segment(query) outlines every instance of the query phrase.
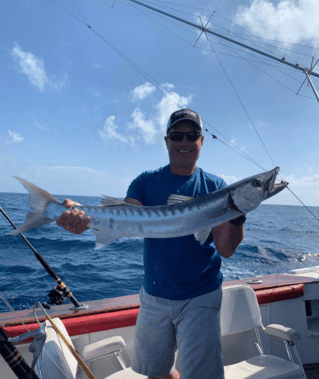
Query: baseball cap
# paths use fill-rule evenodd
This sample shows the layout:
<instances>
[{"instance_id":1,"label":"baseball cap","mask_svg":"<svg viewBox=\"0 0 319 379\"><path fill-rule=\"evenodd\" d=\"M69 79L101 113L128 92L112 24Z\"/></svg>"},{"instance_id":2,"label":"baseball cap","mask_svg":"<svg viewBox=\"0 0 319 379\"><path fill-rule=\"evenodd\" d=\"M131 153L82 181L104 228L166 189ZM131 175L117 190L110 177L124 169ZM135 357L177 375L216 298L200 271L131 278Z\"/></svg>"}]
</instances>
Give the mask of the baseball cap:
<instances>
[{"instance_id":1,"label":"baseball cap","mask_svg":"<svg viewBox=\"0 0 319 379\"><path fill-rule=\"evenodd\" d=\"M193 122L202 133L203 128L202 127L202 122L200 117L195 111L188 109L180 109L180 110L173 112L170 117L168 121L167 127L167 131L172 127L178 123L184 121L188 120Z\"/></svg>"}]
</instances>

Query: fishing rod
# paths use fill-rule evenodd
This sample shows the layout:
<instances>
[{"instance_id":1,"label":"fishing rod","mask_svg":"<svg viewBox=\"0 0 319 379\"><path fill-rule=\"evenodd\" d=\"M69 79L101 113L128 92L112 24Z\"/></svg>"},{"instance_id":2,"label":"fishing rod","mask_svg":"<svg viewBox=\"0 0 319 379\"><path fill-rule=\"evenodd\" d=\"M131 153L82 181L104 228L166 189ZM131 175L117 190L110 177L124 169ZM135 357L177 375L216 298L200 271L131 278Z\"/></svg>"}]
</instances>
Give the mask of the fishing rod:
<instances>
[{"instance_id":1,"label":"fishing rod","mask_svg":"<svg viewBox=\"0 0 319 379\"><path fill-rule=\"evenodd\" d=\"M34 372L33 368L30 367L14 345L10 341L9 337L2 327L0 325L0 353L6 362L15 374L19 379L39 379L38 375Z\"/></svg>"},{"instance_id":2,"label":"fishing rod","mask_svg":"<svg viewBox=\"0 0 319 379\"><path fill-rule=\"evenodd\" d=\"M33 252L35 256L50 276L57 282L57 286L56 286L49 292L48 296L50 299L50 304L54 305L58 305L62 304L68 297L73 304L75 306L70 309L74 310L78 310L87 309L88 306L79 303L65 283L61 281L61 280L53 269L49 264L42 256L40 253L35 250L35 249L23 234L19 232L19 234L23 240ZM13 227L17 229L16 225L13 222L3 209L0 206L0 211Z\"/></svg>"}]
</instances>

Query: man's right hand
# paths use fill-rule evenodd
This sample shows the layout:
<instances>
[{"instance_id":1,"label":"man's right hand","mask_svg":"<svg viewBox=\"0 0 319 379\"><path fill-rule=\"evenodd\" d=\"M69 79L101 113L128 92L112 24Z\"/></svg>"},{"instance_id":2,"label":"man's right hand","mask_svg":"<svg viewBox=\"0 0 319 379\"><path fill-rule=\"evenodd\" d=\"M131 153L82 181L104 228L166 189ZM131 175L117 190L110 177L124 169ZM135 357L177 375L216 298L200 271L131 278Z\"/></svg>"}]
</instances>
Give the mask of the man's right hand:
<instances>
[{"instance_id":1,"label":"man's right hand","mask_svg":"<svg viewBox=\"0 0 319 379\"><path fill-rule=\"evenodd\" d=\"M89 229L87 226L91 220L90 216L85 217L85 213L74 208L71 212L69 211L64 212L57 220L56 222L58 226L62 226L66 230L75 234L80 234ZM63 201L63 205L67 208L77 205L82 205L78 203L68 199Z\"/></svg>"}]
</instances>

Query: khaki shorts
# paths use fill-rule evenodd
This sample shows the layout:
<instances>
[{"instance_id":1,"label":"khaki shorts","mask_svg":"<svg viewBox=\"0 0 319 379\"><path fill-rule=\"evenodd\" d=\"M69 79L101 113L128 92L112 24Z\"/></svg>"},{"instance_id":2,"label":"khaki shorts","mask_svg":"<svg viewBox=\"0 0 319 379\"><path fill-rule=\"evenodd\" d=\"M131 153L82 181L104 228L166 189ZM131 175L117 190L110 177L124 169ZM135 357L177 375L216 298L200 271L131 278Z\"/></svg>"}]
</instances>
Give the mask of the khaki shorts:
<instances>
[{"instance_id":1,"label":"khaki shorts","mask_svg":"<svg viewBox=\"0 0 319 379\"><path fill-rule=\"evenodd\" d=\"M132 365L132 369L141 374L154 377L167 375L173 372L175 368L175 352L178 351L176 366L181 375L181 379L194 379L198 378L205 379L223 379L224 375L221 348L220 319L220 311L222 295L221 287L215 291L187 300L171 300L155 297L147 294L142 287L140 294L140 300L141 306L134 333L134 353Z\"/></svg>"}]
</instances>

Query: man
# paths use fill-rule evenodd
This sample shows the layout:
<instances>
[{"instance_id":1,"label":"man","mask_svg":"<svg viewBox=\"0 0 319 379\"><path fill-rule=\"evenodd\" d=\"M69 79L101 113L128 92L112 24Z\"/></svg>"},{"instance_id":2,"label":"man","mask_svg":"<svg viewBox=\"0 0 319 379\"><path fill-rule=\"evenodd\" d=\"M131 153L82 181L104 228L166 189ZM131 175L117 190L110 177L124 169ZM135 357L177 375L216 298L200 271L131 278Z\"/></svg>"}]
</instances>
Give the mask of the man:
<instances>
[{"instance_id":1,"label":"man","mask_svg":"<svg viewBox=\"0 0 319 379\"><path fill-rule=\"evenodd\" d=\"M245 216L212 228L212 234L202 246L193 236L165 239L144 239L144 260L145 274L140 296L141 307L135 329L134 344L133 370L151 378L172 379L220 379L224 378L221 349L220 316L222 275L220 271L221 256L229 259L243 239ZM226 183L219 177L206 173L196 165L204 140L202 124L199 114L189 109L183 109L173 113L168 122L165 140L169 156L169 165L154 171L141 173L131 184L124 202L142 206L165 205L170 194L177 194L194 197L204 195L225 187ZM56 222L74 233L79 233L86 230L89 220L84 218L84 213L73 209L72 214L68 211ZM178 352L177 364L179 372L174 367L176 348ZM216 249L210 245L213 240Z\"/></svg>"}]
</instances>

